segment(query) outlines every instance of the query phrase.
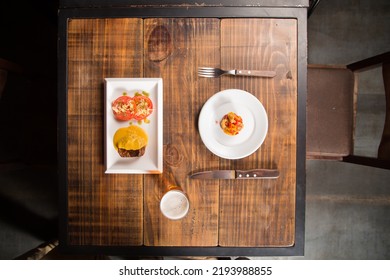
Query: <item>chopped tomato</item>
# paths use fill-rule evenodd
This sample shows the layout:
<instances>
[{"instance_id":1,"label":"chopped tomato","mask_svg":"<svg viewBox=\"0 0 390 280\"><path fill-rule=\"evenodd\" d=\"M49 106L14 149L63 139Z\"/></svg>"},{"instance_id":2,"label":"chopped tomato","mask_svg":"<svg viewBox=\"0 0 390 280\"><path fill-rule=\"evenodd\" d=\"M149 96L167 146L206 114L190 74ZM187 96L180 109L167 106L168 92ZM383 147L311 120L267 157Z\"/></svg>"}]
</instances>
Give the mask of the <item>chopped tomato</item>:
<instances>
[{"instance_id":1,"label":"chopped tomato","mask_svg":"<svg viewBox=\"0 0 390 280\"><path fill-rule=\"evenodd\" d=\"M135 113L133 117L136 120L143 120L147 118L153 111L153 104L150 98L146 96L142 95L135 95L133 99L135 103L136 108Z\"/></svg>"},{"instance_id":2,"label":"chopped tomato","mask_svg":"<svg viewBox=\"0 0 390 280\"><path fill-rule=\"evenodd\" d=\"M117 120L124 121L130 120L134 118L136 107L136 106L135 102L133 98L126 95L124 95L117 98L117 99L112 102L112 108L114 116Z\"/></svg>"},{"instance_id":3,"label":"chopped tomato","mask_svg":"<svg viewBox=\"0 0 390 280\"><path fill-rule=\"evenodd\" d=\"M234 136L235 135L236 135L242 130L243 126L243 122L241 117L232 112L227 113L229 114L224 115L224 116L221 121L220 124L221 127L226 134Z\"/></svg>"}]
</instances>

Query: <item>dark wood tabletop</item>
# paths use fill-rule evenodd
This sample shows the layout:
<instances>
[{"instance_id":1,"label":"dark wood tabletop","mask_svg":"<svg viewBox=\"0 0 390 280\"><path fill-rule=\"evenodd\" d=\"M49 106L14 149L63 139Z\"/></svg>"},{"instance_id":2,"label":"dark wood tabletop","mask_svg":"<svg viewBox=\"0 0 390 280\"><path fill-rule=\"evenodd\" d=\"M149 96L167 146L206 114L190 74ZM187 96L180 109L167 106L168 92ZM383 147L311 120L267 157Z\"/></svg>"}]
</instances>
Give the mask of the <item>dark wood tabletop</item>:
<instances>
[{"instance_id":1,"label":"dark wood tabletop","mask_svg":"<svg viewBox=\"0 0 390 280\"><path fill-rule=\"evenodd\" d=\"M164 17L159 16L160 10L134 8L117 10L114 14L108 9L91 9L82 13L79 8L60 10L59 103L60 138L61 234L62 247L70 251L129 252L132 254L201 255L303 255L305 162L306 28L305 9L293 8L247 8L228 10L212 7L193 10L190 17L178 15L177 8L164 10ZM163 79L163 174L105 174L104 155L104 81L107 77L135 78L158 77ZM245 158L234 160L223 159L210 152L201 140L197 124L200 110L206 101L217 92L227 89L240 89L251 93L261 101L268 115L268 132L264 142L258 150ZM164 191L163 181L168 176L184 189L190 200L190 211L186 217L178 221L169 220L160 213L159 202ZM192 180L188 175L195 171L214 169L250 169L254 168L274 168L280 171L280 178L264 180ZM276 72L275 78L223 76L219 78L199 78L196 71L199 66L213 66L228 69L251 69L272 70ZM188 9L181 9L184 15Z\"/></svg>"}]
</instances>

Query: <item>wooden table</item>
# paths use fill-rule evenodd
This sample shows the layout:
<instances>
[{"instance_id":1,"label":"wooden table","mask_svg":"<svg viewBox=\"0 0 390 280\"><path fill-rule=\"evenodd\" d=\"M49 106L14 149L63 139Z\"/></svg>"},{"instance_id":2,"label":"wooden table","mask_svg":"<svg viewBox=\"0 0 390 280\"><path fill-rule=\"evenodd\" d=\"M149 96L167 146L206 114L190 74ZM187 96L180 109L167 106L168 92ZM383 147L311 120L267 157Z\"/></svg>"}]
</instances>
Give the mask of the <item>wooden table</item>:
<instances>
[{"instance_id":1,"label":"wooden table","mask_svg":"<svg viewBox=\"0 0 390 280\"><path fill-rule=\"evenodd\" d=\"M63 249L74 252L123 253L137 255L302 255L304 239L305 141L306 65L306 10L302 8L244 7L192 7L175 7L160 9L149 7L137 7L116 9L96 8L86 10L65 8L60 10L59 107L61 221L60 240ZM159 77L163 79L164 113L163 117L164 173L159 175L104 174L104 81L105 77ZM204 103L214 94L222 90L233 88L250 92L262 102L268 114L269 126L267 137L261 147L250 156L237 160L222 159L210 152L200 138L197 126L199 113ZM172 221L163 217L159 209L159 202L164 190L163 179L171 175L188 195L191 202L190 212L183 220ZM278 168L281 177L273 180L192 180L187 176L194 171L212 169L249 169L254 168ZM225 76L215 79L197 77L197 66L215 66L227 69L260 69L277 71L273 79L263 78Z\"/></svg>"}]
</instances>

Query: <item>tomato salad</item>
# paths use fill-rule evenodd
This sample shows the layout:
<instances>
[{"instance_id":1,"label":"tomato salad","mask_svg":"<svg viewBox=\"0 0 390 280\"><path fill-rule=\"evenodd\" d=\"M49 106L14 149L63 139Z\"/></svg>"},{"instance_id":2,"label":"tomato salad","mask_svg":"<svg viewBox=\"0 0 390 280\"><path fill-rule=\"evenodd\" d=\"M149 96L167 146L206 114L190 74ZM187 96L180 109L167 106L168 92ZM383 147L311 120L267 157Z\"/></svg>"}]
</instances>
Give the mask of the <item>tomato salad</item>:
<instances>
[{"instance_id":1,"label":"tomato salad","mask_svg":"<svg viewBox=\"0 0 390 280\"><path fill-rule=\"evenodd\" d=\"M233 112L229 112L228 114L224 115L220 123L220 126L225 133L232 136L237 135L242 129L244 125L243 126L243 122L242 118Z\"/></svg>"},{"instance_id":2,"label":"tomato salad","mask_svg":"<svg viewBox=\"0 0 390 280\"><path fill-rule=\"evenodd\" d=\"M153 104L147 93L145 92L141 94L137 92L134 97L130 97L125 93L121 96L116 99L112 102L112 109L115 119L122 121L136 120L139 121L145 120L153 111Z\"/></svg>"}]
</instances>

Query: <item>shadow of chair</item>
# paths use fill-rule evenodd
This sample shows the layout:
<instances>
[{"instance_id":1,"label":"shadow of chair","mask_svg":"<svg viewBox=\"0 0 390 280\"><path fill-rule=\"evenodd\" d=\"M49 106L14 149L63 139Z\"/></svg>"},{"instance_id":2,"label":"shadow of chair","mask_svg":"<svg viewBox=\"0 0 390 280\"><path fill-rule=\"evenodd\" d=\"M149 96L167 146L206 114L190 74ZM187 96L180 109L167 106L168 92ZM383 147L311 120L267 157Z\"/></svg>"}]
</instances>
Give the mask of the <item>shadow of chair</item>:
<instances>
[{"instance_id":1,"label":"shadow of chair","mask_svg":"<svg viewBox=\"0 0 390 280\"><path fill-rule=\"evenodd\" d=\"M306 155L307 159L322 159L335 160L369 166L386 169L390 169L390 52L385 53L343 66L319 65L308 65L308 72L307 118ZM382 67L382 72L384 84L386 100L386 116L381 141L378 150L377 158L371 157L359 156L354 154L354 145L356 121L358 88L358 73L371 69L376 67Z\"/></svg>"}]
</instances>

